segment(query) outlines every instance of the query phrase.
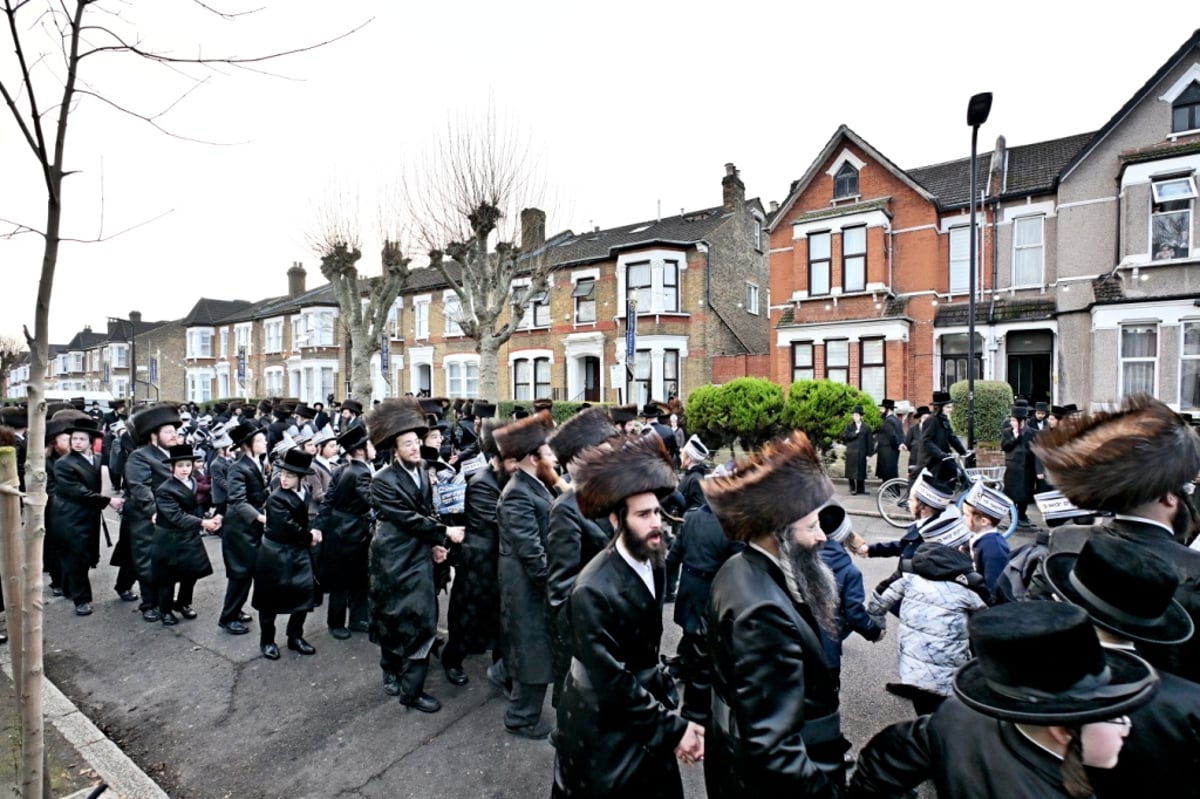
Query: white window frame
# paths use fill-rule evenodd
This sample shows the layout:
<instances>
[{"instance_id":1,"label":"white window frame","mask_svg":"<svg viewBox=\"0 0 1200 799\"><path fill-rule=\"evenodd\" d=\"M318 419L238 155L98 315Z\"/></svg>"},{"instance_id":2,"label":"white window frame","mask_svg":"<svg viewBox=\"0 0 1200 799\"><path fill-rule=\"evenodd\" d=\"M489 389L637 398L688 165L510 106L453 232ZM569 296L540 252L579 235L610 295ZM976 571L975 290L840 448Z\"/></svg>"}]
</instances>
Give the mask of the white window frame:
<instances>
[{"instance_id":1,"label":"white window frame","mask_svg":"<svg viewBox=\"0 0 1200 799\"><path fill-rule=\"evenodd\" d=\"M285 393L284 388L285 369L281 366L272 366L264 369L263 373L266 389L266 393L270 396L281 396Z\"/></svg>"},{"instance_id":2,"label":"white window frame","mask_svg":"<svg viewBox=\"0 0 1200 799\"><path fill-rule=\"evenodd\" d=\"M283 351L284 320L281 318L269 320L263 323L264 333L264 353L279 353Z\"/></svg>"},{"instance_id":3,"label":"white window frame","mask_svg":"<svg viewBox=\"0 0 1200 799\"><path fill-rule=\"evenodd\" d=\"M186 351L186 357L192 359L213 358L213 351L212 342L214 330L210 327L197 327L187 330Z\"/></svg>"},{"instance_id":4,"label":"white window frame","mask_svg":"<svg viewBox=\"0 0 1200 799\"><path fill-rule=\"evenodd\" d=\"M229 352L228 344L229 332L228 327L222 327L219 331L219 357L224 358L228 356Z\"/></svg>"},{"instance_id":5,"label":"white window frame","mask_svg":"<svg viewBox=\"0 0 1200 799\"><path fill-rule=\"evenodd\" d=\"M745 306L748 313L755 315L760 315L759 296L759 287L756 283L746 282L746 302Z\"/></svg>"},{"instance_id":6,"label":"white window frame","mask_svg":"<svg viewBox=\"0 0 1200 799\"><path fill-rule=\"evenodd\" d=\"M1188 354L1187 349L1188 328L1192 328L1196 337L1200 340L1200 318L1180 319L1180 331L1179 408L1182 411L1194 412L1200 409L1200 398L1194 392L1195 401L1185 399L1184 384L1185 374L1184 365L1192 365L1194 378L1200 382L1200 346L1194 354Z\"/></svg>"},{"instance_id":7,"label":"white window frame","mask_svg":"<svg viewBox=\"0 0 1200 799\"><path fill-rule=\"evenodd\" d=\"M859 338L859 378L858 383L860 390L872 396L877 403L886 396L887 374L886 339L882 337ZM867 348L876 344L879 348L879 361L867 361ZM867 375L868 371L872 376L872 380L878 385L868 385ZM873 378L878 370L879 376L877 381Z\"/></svg>"},{"instance_id":8,"label":"white window frame","mask_svg":"<svg viewBox=\"0 0 1200 799\"><path fill-rule=\"evenodd\" d=\"M574 325L593 325L597 323L598 317L598 302L596 298L600 274L598 269L573 272L571 276L572 286L572 317ZM580 309L585 304L591 304L592 318L588 320L580 319ZM590 299L586 299L588 295L580 295L581 284L590 282L591 286Z\"/></svg>"},{"instance_id":9,"label":"white window frame","mask_svg":"<svg viewBox=\"0 0 1200 799\"><path fill-rule=\"evenodd\" d=\"M480 359L478 355L473 354L450 355L443 358L443 368L445 375L446 396L453 398L478 398L479 371Z\"/></svg>"},{"instance_id":10,"label":"white window frame","mask_svg":"<svg viewBox=\"0 0 1200 799\"><path fill-rule=\"evenodd\" d=\"M1197 189L1194 175L1184 175L1168 178L1156 179L1151 182L1151 192L1149 236L1149 250L1151 260L1169 260L1189 257L1193 246ZM1162 247L1171 246L1170 252L1161 256L1155 246L1155 219L1186 213L1186 222L1179 228L1186 237L1181 246L1174 246L1163 243Z\"/></svg>"},{"instance_id":11,"label":"white window frame","mask_svg":"<svg viewBox=\"0 0 1200 799\"><path fill-rule=\"evenodd\" d=\"M637 311L638 316L657 315L672 315L685 316L689 314L684 305L683 283L688 266L685 251L661 249L624 254L618 257L616 266L617 284L617 316L623 318L627 315L628 283L629 266L649 263L651 278L648 304L639 300ZM674 307L669 307L665 301L664 274L669 265L674 270L675 278L674 289L676 296Z\"/></svg>"},{"instance_id":12,"label":"white window frame","mask_svg":"<svg viewBox=\"0 0 1200 799\"><path fill-rule=\"evenodd\" d=\"M969 294L970 280L970 239L971 229L969 224L951 227L948 231L948 294ZM955 281L956 271L960 274L959 283ZM956 258L956 247L961 249L961 253Z\"/></svg>"},{"instance_id":13,"label":"white window frame","mask_svg":"<svg viewBox=\"0 0 1200 799\"><path fill-rule=\"evenodd\" d=\"M844 339L829 339L825 340L824 355L825 379L850 386L850 343L849 338ZM845 359L844 364L838 364L831 366L830 355L831 345L837 345L838 348L845 347ZM836 379L830 375L834 369L844 373L843 379Z\"/></svg>"},{"instance_id":14,"label":"white window frame","mask_svg":"<svg viewBox=\"0 0 1200 799\"><path fill-rule=\"evenodd\" d=\"M431 295L427 294L414 297L412 301L414 324L414 338L418 340L426 340L430 338L429 321L429 316L432 299Z\"/></svg>"},{"instance_id":15,"label":"white window frame","mask_svg":"<svg viewBox=\"0 0 1200 799\"><path fill-rule=\"evenodd\" d=\"M128 345L123 343L111 343L109 346L109 361L113 368L128 368L129 364L128 359Z\"/></svg>"},{"instance_id":16,"label":"white window frame","mask_svg":"<svg viewBox=\"0 0 1200 799\"><path fill-rule=\"evenodd\" d=\"M389 336L391 340L403 340L404 336L401 324L403 305L403 298L397 298L390 308L386 323Z\"/></svg>"},{"instance_id":17,"label":"white window frame","mask_svg":"<svg viewBox=\"0 0 1200 799\"><path fill-rule=\"evenodd\" d=\"M234 324L235 351L240 351L244 346L247 357L252 354L252 342L253 322Z\"/></svg>"},{"instance_id":18,"label":"white window frame","mask_svg":"<svg viewBox=\"0 0 1200 799\"><path fill-rule=\"evenodd\" d=\"M791 382L797 382L801 380L815 380L815 342L811 340L791 342L790 350L791 358ZM808 352L808 366L798 365L796 361L797 352L806 348ZM796 374L799 372L806 372L808 376Z\"/></svg>"},{"instance_id":19,"label":"white window frame","mask_svg":"<svg viewBox=\"0 0 1200 799\"><path fill-rule=\"evenodd\" d=\"M1118 326L1117 354L1118 364L1118 395L1122 397L1127 395L1125 383L1125 365L1137 363L1151 363L1153 367L1149 393L1157 397L1157 391L1159 372L1158 367L1159 357L1161 350L1161 332L1159 323L1155 321L1141 322L1127 321ZM1123 351L1124 332L1126 328L1152 328L1155 336L1155 352L1153 356L1124 356Z\"/></svg>"},{"instance_id":20,"label":"white window frame","mask_svg":"<svg viewBox=\"0 0 1200 799\"><path fill-rule=\"evenodd\" d=\"M1013 287L1034 287L1043 285L1045 273L1045 215L1031 215L1012 219L1012 271L1011 278ZM1033 253L1037 252L1037 276L1025 275L1020 272L1021 260L1022 255ZM1037 223L1038 239L1036 243L1021 244L1020 229Z\"/></svg>"},{"instance_id":21,"label":"white window frame","mask_svg":"<svg viewBox=\"0 0 1200 799\"><path fill-rule=\"evenodd\" d=\"M832 284L832 232L828 230L811 232L807 237L806 245L807 249L807 255L806 272L808 288L808 296L825 296L831 294ZM822 291L814 287L814 264L824 264L824 282ZM827 250L821 257L813 258L813 241L821 240L826 243Z\"/></svg>"},{"instance_id":22,"label":"white window frame","mask_svg":"<svg viewBox=\"0 0 1200 799\"><path fill-rule=\"evenodd\" d=\"M846 293L866 291L867 281L867 258L868 238L866 226L855 225L847 227L841 229L842 249L842 290ZM851 286L848 279L851 261L861 262L861 285ZM847 253L847 234L857 235L861 233L862 241L861 249L851 253Z\"/></svg>"},{"instance_id":23,"label":"white window frame","mask_svg":"<svg viewBox=\"0 0 1200 799\"><path fill-rule=\"evenodd\" d=\"M515 279L511 285L511 304L524 306L525 310L516 329L520 330L541 329L550 327L552 323L550 300L549 281L546 289L535 295L530 295L530 289L531 281L527 279Z\"/></svg>"},{"instance_id":24,"label":"white window frame","mask_svg":"<svg viewBox=\"0 0 1200 799\"><path fill-rule=\"evenodd\" d=\"M546 360L549 364L549 390L546 397L553 391L553 370L555 359L554 352L549 349L527 349L510 352L508 362L509 366L510 388L514 401L525 402L530 402L541 397L536 392L539 384L537 380L536 365L539 360ZM530 370L528 381L523 382L530 388L531 397L518 399L517 382L518 362L528 361Z\"/></svg>"},{"instance_id":25,"label":"white window frame","mask_svg":"<svg viewBox=\"0 0 1200 799\"><path fill-rule=\"evenodd\" d=\"M455 290L448 290L443 293L444 337L450 337L463 336L464 334L459 322L462 313L461 302Z\"/></svg>"}]
</instances>

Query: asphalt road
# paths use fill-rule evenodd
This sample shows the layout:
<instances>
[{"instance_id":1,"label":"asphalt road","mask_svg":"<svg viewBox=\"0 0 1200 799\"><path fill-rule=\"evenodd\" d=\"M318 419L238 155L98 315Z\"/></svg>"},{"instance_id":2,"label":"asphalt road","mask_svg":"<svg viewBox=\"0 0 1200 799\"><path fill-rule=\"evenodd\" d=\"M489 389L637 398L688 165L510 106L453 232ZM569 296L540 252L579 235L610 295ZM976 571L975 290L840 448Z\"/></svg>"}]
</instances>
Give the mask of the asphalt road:
<instances>
[{"instance_id":1,"label":"asphalt road","mask_svg":"<svg viewBox=\"0 0 1200 799\"><path fill-rule=\"evenodd\" d=\"M232 637L217 628L216 622L225 586L218 538L205 538L216 574L198 583L194 605L201 616L171 629L142 621L134 603L122 603L112 590L116 570L105 563L92 573L95 614L77 618L69 601L46 594L45 620L46 666L49 677L176 799L283 797L547 797L552 780L553 750L548 743L518 739L503 730L504 699L486 679L484 656L467 658L468 686L451 687L435 660L426 688L443 701L444 709L433 716L407 710L382 692L377 650L361 633L344 642L327 635L322 607L309 616L305 636L319 651L309 658L282 649L283 659L273 662L259 656L256 622L250 635ZM846 641L842 681L842 715L845 734L858 748L884 725L911 717L911 706L884 692L883 685L895 676L895 625L883 642L873 645L854 635ZM900 533L877 518L853 517L857 531L871 541L889 539ZM868 589L895 568L894 560L858 560ZM686 796L704 797L702 767L683 767ZM666 607L663 652L673 653L680 635Z\"/></svg>"}]
</instances>

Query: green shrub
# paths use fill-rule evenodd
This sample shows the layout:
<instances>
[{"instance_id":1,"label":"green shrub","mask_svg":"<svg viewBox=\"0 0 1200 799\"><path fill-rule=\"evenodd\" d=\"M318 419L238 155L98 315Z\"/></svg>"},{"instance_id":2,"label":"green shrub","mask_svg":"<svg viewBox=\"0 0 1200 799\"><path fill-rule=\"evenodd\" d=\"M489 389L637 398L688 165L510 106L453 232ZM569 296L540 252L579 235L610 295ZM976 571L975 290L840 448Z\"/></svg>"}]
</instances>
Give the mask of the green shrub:
<instances>
[{"instance_id":1,"label":"green shrub","mask_svg":"<svg viewBox=\"0 0 1200 799\"><path fill-rule=\"evenodd\" d=\"M578 413L580 406L584 403L580 402L554 401L551 411L552 416L557 425L563 423ZM533 403L529 401L520 401L502 400L497 403L497 418L504 420L511 419L514 407L520 406L529 412L533 412ZM593 402L588 404L593 407L610 408L610 404Z\"/></svg>"},{"instance_id":2,"label":"green shrub","mask_svg":"<svg viewBox=\"0 0 1200 799\"><path fill-rule=\"evenodd\" d=\"M784 396L781 386L767 379L745 377L736 379L719 387L728 416L728 431L746 451L756 449L782 432L781 417L784 406Z\"/></svg>"},{"instance_id":3,"label":"green shrub","mask_svg":"<svg viewBox=\"0 0 1200 799\"><path fill-rule=\"evenodd\" d=\"M685 407L686 429L689 434L698 434L707 447L714 451L733 443L734 437L730 431L727 396L718 386L706 385L694 389L687 398Z\"/></svg>"},{"instance_id":4,"label":"green shrub","mask_svg":"<svg viewBox=\"0 0 1200 799\"><path fill-rule=\"evenodd\" d=\"M1002 381L975 380L974 384L975 394L975 431L976 445L980 443L997 446L1001 439L1002 424L1009 415L1013 400L1013 393L1009 383ZM954 405L951 420L952 430L963 439L964 446L967 442L968 414L968 382L964 380L953 384L949 389Z\"/></svg>"},{"instance_id":5,"label":"green shrub","mask_svg":"<svg viewBox=\"0 0 1200 799\"><path fill-rule=\"evenodd\" d=\"M863 406L864 420L872 429L878 429L881 423L881 416L873 398L855 387L827 380L801 380L791 385L781 418L785 426L805 432L816 447L823 452L829 452L834 442L839 441L844 430L853 420L852 412L857 405Z\"/></svg>"}]
</instances>

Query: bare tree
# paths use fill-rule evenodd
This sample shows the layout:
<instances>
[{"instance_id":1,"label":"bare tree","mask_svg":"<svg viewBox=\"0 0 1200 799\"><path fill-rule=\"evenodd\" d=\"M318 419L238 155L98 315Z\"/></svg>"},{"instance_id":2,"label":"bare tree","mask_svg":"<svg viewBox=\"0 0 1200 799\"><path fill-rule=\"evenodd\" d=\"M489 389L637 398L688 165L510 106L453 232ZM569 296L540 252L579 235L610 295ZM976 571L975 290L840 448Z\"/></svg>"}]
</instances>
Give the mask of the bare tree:
<instances>
[{"instance_id":1,"label":"bare tree","mask_svg":"<svg viewBox=\"0 0 1200 799\"><path fill-rule=\"evenodd\" d=\"M25 346L20 340L12 336L0 336L0 398L5 398L8 394L10 370L16 366L27 353Z\"/></svg>"},{"instance_id":2,"label":"bare tree","mask_svg":"<svg viewBox=\"0 0 1200 799\"><path fill-rule=\"evenodd\" d=\"M129 17L135 5L127 0L43 0L3 0L1 7L9 40L5 49L16 62L0 76L0 93L15 125L40 171L46 213L42 223L7 220L12 234L38 234L44 241L33 333L24 331L30 349L29 416L24 536L19 529L0 529L0 561L6 578L4 584L15 681L20 700L22 762L16 794L27 799L40 799L46 791L45 783L42 690L42 558L46 501L44 376L48 358L48 329L54 278L60 244L71 239L63 234L63 182L72 172L67 165L67 136L72 116L82 101L96 101L102 106L143 121L159 131L178 136L163 127L162 116L196 87L232 68L261 72L263 63L287 55L312 50L353 33L286 51L247 56L180 57L143 42ZM136 59L148 67L159 67L192 83L169 108L155 112L142 111L119 97L97 90L85 74L94 61L113 55ZM243 14L222 12L201 0L193 0L191 8L231 21Z\"/></svg>"},{"instance_id":3,"label":"bare tree","mask_svg":"<svg viewBox=\"0 0 1200 799\"><path fill-rule=\"evenodd\" d=\"M522 321L529 299L545 291L553 265L544 242L544 214L536 209L545 202L545 187L540 166L511 126L499 123L492 108L480 119L463 116L449 122L445 134L422 164L415 178L406 182L406 194L414 220L415 234L429 252L430 266L437 269L459 299L458 324L465 336L473 340L480 358L479 397L498 399L498 353ZM529 241L517 241L523 212L528 211L541 218L540 235ZM512 284L517 277L530 282L527 289L515 296Z\"/></svg>"}]
</instances>

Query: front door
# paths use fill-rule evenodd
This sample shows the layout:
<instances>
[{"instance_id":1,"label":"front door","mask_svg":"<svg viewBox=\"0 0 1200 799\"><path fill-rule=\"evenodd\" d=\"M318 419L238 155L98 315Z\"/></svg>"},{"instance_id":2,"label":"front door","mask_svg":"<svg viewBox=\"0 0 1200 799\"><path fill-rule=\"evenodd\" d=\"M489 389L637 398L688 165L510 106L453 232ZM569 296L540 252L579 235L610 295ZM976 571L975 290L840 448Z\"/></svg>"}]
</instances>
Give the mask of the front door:
<instances>
[{"instance_id":1,"label":"front door","mask_svg":"<svg viewBox=\"0 0 1200 799\"><path fill-rule=\"evenodd\" d=\"M589 402L600 402L600 358L588 356L583 359L584 379L584 401Z\"/></svg>"},{"instance_id":2,"label":"front door","mask_svg":"<svg viewBox=\"0 0 1200 799\"><path fill-rule=\"evenodd\" d=\"M1008 334L1006 341L1007 357L1007 378L1015 396L1022 396L1033 402L1052 402L1051 366L1052 362L1053 334L1049 331L1019 331Z\"/></svg>"}]
</instances>

